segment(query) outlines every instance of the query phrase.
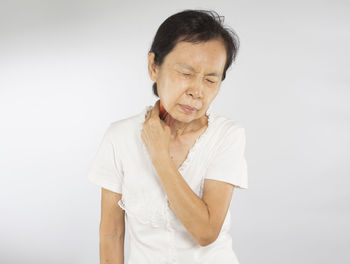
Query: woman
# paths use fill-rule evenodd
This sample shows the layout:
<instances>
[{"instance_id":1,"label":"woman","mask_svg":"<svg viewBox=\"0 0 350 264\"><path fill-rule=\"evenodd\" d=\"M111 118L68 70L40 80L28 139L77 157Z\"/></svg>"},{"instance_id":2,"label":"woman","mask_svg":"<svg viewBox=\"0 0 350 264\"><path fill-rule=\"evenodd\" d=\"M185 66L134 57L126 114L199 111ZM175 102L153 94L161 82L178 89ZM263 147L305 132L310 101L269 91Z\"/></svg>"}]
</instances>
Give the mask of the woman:
<instances>
[{"instance_id":1,"label":"woman","mask_svg":"<svg viewBox=\"0 0 350 264\"><path fill-rule=\"evenodd\" d=\"M230 234L230 216L229 207L234 187L248 188L246 161L244 156L245 140L245 129L237 122L211 112L208 108L216 96L227 70L235 58L238 48L238 39L234 32L224 28L217 13L200 10L186 10L171 16L164 21L157 32L148 55L149 74L153 83L153 92L160 99L152 106L147 106L139 114L111 123L107 130L89 171L89 180L102 187L100 233L100 263L124 263L124 239L125 231L124 212L127 220L130 243L129 264L152 263L212 263L229 264L239 263L232 247L232 240Z\"/></svg>"}]
</instances>

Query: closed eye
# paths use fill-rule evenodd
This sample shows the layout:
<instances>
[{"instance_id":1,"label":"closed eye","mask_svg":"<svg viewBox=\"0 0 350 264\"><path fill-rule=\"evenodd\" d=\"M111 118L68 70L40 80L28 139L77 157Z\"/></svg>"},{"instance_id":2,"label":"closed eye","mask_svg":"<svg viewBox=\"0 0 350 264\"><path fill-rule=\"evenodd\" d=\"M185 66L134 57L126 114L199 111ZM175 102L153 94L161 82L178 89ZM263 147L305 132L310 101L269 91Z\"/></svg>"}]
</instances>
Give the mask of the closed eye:
<instances>
[{"instance_id":1,"label":"closed eye","mask_svg":"<svg viewBox=\"0 0 350 264\"><path fill-rule=\"evenodd\" d=\"M182 74L187 77L191 76L193 74L187 73L182 72L181 74ZM213 81L212 81L208 79L206 79L209 83L213 84L217 82Z\"/></svg>"}]
</instances>

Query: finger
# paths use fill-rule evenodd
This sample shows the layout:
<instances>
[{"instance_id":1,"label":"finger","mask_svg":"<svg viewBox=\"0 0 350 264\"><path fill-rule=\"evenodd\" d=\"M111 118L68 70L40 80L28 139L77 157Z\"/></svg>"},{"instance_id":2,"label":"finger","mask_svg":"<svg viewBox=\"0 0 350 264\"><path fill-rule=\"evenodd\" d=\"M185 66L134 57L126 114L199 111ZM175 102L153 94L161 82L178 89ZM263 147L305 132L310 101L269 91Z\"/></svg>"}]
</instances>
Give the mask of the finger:
<instances>
[{"instance_id":1,"label":"finger","mask_svg":"<svg viewBox=\"0 0 350 264\"><path fill-rule=\"evenodd\" d=\"M145 114L145 120L147 120L149 116L150 112L150 110L148 110Z\"/></svg>"},{"instance_id":2,"label":"finger","mask_svg":"<svg viewBox=\"0 0 350 264\"><path fill-rule=\"evenodd\" d=\"M159 109L160 99L158 100L157 101L152 109L151 116L151 118L159 119Z\"/></svg>"},{"instance_id":3,"label":"finger","mask_svg":"<svg viewBox=\"0 0 350 264\"><path fill-rule=\"evenodd\" d=\"M146 116L146 120L149 120L150 119L152 110L148 111L148 112Z\"/></svg>"}]
</instances>

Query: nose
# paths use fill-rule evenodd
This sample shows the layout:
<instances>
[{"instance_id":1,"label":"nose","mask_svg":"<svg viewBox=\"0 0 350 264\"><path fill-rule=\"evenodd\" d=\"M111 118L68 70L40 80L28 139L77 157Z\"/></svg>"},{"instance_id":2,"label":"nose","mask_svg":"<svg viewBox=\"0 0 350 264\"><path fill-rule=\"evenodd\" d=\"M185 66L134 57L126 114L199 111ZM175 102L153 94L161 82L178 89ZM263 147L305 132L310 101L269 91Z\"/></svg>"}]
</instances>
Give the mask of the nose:
<instances>
[{"instance_id":1,"label":"nose","mask_svg":"<svg viewBox=\"0 0 350 264\"><path fill-rule=\"evenodd\" d=\"M192 96L194 98L201 98L203 95L203 86L200 79L202 78L197 78L197 81L193 83L191 87L188 91L188 94Z\"/></svg>"}]
</instances>

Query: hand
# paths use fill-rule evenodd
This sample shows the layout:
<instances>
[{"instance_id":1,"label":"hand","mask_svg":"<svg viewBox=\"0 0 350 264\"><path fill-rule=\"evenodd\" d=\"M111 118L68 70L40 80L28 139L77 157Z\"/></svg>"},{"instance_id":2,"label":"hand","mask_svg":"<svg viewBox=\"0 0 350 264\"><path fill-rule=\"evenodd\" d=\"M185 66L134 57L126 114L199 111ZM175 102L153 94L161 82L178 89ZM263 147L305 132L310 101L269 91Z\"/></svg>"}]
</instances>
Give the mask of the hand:
<instances>
[{"instance_id":1,"label":"hand","mask_svg":"<svg viewBox=\"0 0 350 264\"><path fill-rule=\"evenodd\" d=\"M157 160L165 154L163 153L169 153L169 146L171 131L170 127L162 120L159 117L159 108L160 100L158 100L153 107L148 113L143 124L142 132L141 135L142 139L146 146L152 161L153 162Z\"/></svg>"}]
</instances>

